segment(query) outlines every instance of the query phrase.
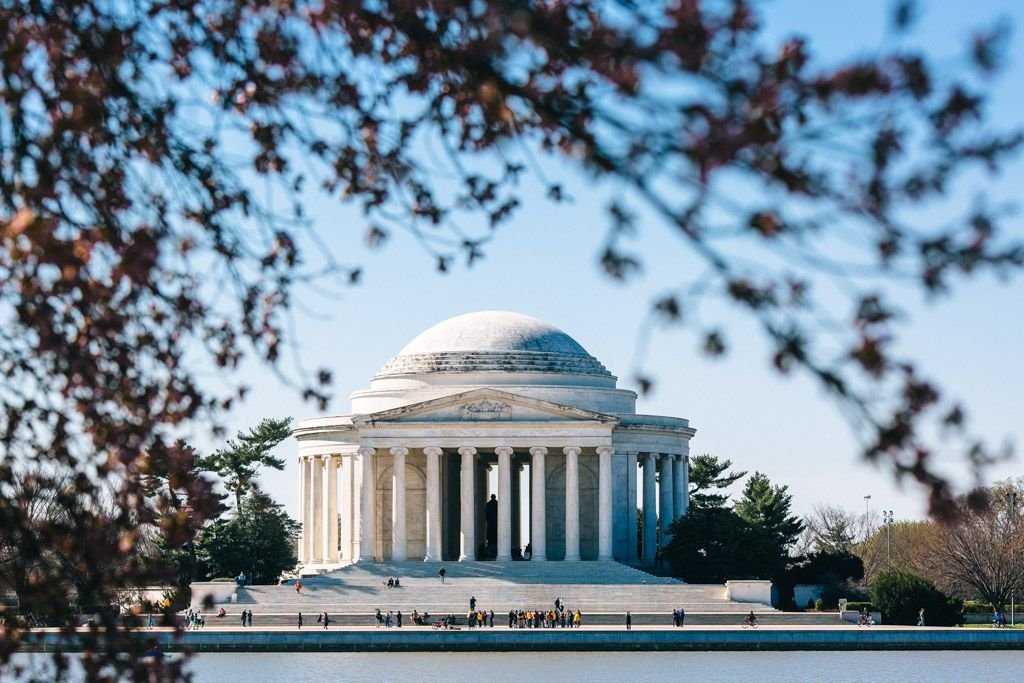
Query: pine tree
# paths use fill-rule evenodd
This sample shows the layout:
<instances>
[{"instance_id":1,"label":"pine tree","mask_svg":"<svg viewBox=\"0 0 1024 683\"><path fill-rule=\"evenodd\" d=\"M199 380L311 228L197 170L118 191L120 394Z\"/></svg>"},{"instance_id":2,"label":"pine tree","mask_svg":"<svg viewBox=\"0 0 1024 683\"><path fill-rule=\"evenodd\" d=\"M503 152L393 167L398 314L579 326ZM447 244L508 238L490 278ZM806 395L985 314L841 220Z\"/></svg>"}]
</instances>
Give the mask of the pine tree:
<instances>
[{"instance_id":1,"label":"pine tree","mask_svg":"<svg viewBox=\"0 0 1024 683\"><path fill-rule=\"evenodd\" d=\"M689 462L690 502L690 509L707 509L724 507L728 499L728 495L720 492L733 484L746 475L746 471L730 471L724 474L732 465L732 461L727 459L721 460L710 454L700 454L691 457Z\"/></svg>"}]
</instances>

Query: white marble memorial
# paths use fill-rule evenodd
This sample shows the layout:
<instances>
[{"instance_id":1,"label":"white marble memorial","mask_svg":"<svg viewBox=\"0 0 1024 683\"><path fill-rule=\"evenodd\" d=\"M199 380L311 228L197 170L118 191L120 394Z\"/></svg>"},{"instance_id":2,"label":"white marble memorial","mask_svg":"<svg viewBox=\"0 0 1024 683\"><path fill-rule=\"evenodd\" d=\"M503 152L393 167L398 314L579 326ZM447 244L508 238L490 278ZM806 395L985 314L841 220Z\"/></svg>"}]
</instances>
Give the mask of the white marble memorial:
<instances>
[{"instance_id":1,"label":"white marble memorial","mask_svg":"<svg viewBox=\"0 0 1024 683\"><path fill-rule=\"evenodd\" d=\"M352 394L352 415L306 419L297 425L302 534L298 548L304 572L328 570L354 562L415 560L450 561L478 559L552 561L613 559L630 563L654 561L658 537L664 538L670 521L686 514L689 441L696 432L684 418L635 414L636 393L616 387L616 377L563 331L534 318L516 313L487 311L462 315L443 322L418 335L371 380L370 387ZM642 529L638 535L636 509L642 508Z\"/></svg>"}]
</instances>

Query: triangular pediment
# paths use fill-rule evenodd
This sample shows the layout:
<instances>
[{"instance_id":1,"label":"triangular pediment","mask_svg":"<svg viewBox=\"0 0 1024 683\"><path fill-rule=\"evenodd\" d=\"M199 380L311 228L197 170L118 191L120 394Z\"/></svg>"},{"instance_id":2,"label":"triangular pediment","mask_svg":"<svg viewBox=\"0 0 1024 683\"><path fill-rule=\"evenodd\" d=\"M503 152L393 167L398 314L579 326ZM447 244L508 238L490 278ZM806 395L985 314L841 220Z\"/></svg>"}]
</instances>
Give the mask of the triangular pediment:
<instances>
[{"instance_id":1,"label":"triangular pediment","mask_svg":"<svg viewBox=\"0 0 1024 683\"><path fill-rule=\"evenodd\" d=\"M580 421L607 423L615 423L619 419L614 416L489 388L482 388L374 413L353 417L353 423L357 425L371 425L383 423L426 422L537 422Z\"/></svg>"}]
</instances>

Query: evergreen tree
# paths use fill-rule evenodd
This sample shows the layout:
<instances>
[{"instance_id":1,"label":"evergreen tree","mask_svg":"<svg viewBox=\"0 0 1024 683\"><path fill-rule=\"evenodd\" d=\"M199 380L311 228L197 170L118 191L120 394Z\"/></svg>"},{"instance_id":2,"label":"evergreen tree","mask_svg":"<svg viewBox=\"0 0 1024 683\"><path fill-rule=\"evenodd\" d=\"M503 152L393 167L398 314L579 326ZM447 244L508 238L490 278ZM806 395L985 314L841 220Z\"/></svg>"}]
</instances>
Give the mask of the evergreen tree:
<instances>
[{"instance_id":1,"label":"evergreen tree","mask_svg":"<svg viewBox=\"0 0 1024 683\"><path fill-rule=\"evenodd\" d=\"M764 532L740 517L732 510L722 507L692 508L687 515L676 520L671 527L672 539L664 549L665 557L669 564L673 576L681 578L689 583L721 583L730 579L763 579L772 578L772 568L752 558L763 553L761 549L766 545Z\"/></svg>"},{"instance_id":2,"label":"evergreen tree","mask_svg":"<svg viewBox=\"0 0 1024 683\"><path fill-rule=\"evenodd\" d=\"M208 578L235 576L243 570L254 584L274 584L282 573L293 569L298 564L293 542L301 526L288 516L281 505L276 503L266 494L257 490L246 497L236 515L230 519L217 521L205 529L198 544L198 552L209 574Z\"/></svg>"},{"instance_id":3,"label":"evergreen tree","mask_svg":"<svg viewBox=\"0 0 1024 683\"><path fill-rule=\"evenodd\" d=\"M243 496L255 489L254 481L261 467L269 467L280 471L284 469L284 461L271 455L271 451L291 434L291 417L279 419L263 419L256 428L251 428L247 433L239 432L236 440L228 441L227 448L215 452L211 455L201 459L200 465L224 478L226 488L234 494L236 511L241 509Z\"/></svg>"},{"instance_id":4,"label":"evergreen tree","mask_svg":"<svg viewBox=\"0 0 1024 683\"><path fill-rule=\"evenodd\" d=\"M746 471L732 471L726 472L732 465L732 461L727 459L721 460L710 454L700 454L690 457L688 472L690 487L689 494L691 510L696 509L723 508L728 500L728 494L720 493L746 475Z\"/></svg>"},{"instance_id":5,"label":"evergreen tree","mask_svg":"<svg viewBox=\"0 0 1024 683\"><path fill-rule=\"evenodd\" d=\"M796 541L803 529L803 524L797 516L791 514L792 495L788 493L788 486L773 486L766 475L756 471L747 481L741 498L736 504L734 509L738 516L752 524L763 529L772 535L781 549L787 551Z\"/></svg>"}]
</instances>

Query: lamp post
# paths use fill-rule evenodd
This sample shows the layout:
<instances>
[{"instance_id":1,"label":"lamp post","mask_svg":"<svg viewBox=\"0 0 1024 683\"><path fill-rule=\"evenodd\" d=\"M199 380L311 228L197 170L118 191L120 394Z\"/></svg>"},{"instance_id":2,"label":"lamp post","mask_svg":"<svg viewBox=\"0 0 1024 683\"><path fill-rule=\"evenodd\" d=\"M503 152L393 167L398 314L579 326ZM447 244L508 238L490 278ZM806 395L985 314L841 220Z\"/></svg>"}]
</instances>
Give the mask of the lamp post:
<instances>
[{"instance_id":1,"label":"lamp post","mask_svg":"<svg viewBox=\"0 0 1024 683\"><path fill-rule=\"evenodd\" d=\"M882 515L883 522L886 526L887 538L887 567L891 572L891 526L894 520L894 512L891 510L887 511L883 510Z\"/></svg>"},{"instance_id":2,"label":"lamp post","mask_svg":"<svg viewBox=\"0 0 1024 683\"><path fill-rule=\"evenodd\" d=\"M1018 492L1014 490L1006 494L1006 497L1009 508L1011 534L1015 534L1015 524ZM1015 626L1015 586L1011 586L1011 627Z\"/></svg>"}]
</instances>

